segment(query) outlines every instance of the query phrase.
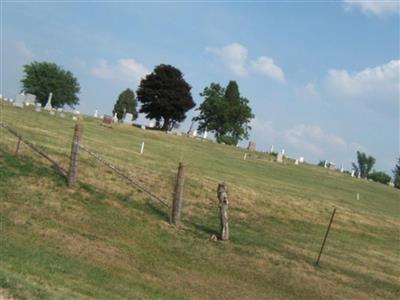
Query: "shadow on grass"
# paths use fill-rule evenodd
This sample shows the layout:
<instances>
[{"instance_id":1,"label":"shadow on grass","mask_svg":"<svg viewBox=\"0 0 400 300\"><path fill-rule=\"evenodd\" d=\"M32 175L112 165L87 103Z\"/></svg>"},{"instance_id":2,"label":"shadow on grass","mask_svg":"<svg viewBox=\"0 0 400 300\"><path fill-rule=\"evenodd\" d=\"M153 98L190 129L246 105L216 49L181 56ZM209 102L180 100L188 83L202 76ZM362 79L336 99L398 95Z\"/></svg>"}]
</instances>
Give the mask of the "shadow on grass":
<instances>
[{"instance_id":1,"label":"shadow on grass","mask_svg":"<svg viewBox=\"0 0 400 300\"><path fill-rule=\"evenodd\" d=\"M154 215L168 222L169 220L169 214L163 210L161 209L151 202L146 202L144 205L146 209L147 212L149 212Z\"/></svg>"},{"instance_id":2,"label":"shadow on grass","mask_svg":"<svg viewBox=\"0 0 400 300\"><path fill-rule=\"evenodd\" d=\"M214 227L209 225L200 224L192 223L193 224L190 224L194 226L196 230L206 233L208 235L216 235L218 238L220 235L220 234L218 230Z\"/></svg>"},{"instance_id":3,"label":"shadow on grass","mask_svg":"<svg viewBox=\"0 0 400 300\"><path fill-rule=\"evenodd\" d=\"M17 156L9 152L4 149L0 149L0 158L2 158L2 161L0 161L0 177L6 182L13 177L26 176L31 176L35 175L39 177L46 177L52 179L57 186L67 185L67 179L64 173L60 173L59 169L52 165L47 165L39 161L35 161L32 157L21 154Z\"/></svg>"}]
</instances>

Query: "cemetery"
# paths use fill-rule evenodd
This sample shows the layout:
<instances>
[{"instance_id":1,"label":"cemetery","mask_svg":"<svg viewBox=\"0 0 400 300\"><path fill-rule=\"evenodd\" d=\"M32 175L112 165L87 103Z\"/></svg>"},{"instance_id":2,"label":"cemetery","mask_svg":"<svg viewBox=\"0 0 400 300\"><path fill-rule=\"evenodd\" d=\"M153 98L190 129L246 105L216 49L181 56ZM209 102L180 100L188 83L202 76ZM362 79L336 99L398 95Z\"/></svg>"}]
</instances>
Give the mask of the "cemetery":
<instances>
[{"instance_id":1,"label":"cemetery","mask_svg":"<svg viewBox=\"0 0 400 300\"><path fill-rule=\"evenodd\" d=\"M217 299L263 299L267 298L318 299L397 299L399 295L398 242L396 238L400 224L399 191L388 186L355 178L327 160L323 168L307 163L304 157L291 158L283 148L275 154L273 145L268 153L258 151L254 140L246 148L201 142L209 138L207 130L200 135L195 128L187 135L173 129L169 134L133 126L132 114L127 113L120 124L114 115L84 114L52 108L49 94L50 106L22 105L27 97L16 97L17 105L1 99L1 177L3 234L0 255L7 258L0 266L0 279L17 298L79 298L108 299ZM147 127L152 128L155 124L151 121Z\"/></svg>"}]
</instances>

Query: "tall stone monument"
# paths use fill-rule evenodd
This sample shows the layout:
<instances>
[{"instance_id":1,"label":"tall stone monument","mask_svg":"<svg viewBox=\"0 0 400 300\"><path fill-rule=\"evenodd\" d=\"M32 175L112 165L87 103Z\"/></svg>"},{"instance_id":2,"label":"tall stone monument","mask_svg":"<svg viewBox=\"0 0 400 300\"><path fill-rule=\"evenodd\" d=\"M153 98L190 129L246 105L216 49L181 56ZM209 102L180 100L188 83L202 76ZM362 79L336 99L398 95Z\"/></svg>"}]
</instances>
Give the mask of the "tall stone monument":
<instances>
[{"instance_id":1,"label":"tall stone monument","mask_svg":"<svg viewBox=\"0 0 400 300\"><path fill-rule=\"evenodd\" d=\"M50 93L48 99L48 100L44 108L46 110L52 110L52 106L51 102L53 94L54 93Z\"/></svg>"}]
</instances>

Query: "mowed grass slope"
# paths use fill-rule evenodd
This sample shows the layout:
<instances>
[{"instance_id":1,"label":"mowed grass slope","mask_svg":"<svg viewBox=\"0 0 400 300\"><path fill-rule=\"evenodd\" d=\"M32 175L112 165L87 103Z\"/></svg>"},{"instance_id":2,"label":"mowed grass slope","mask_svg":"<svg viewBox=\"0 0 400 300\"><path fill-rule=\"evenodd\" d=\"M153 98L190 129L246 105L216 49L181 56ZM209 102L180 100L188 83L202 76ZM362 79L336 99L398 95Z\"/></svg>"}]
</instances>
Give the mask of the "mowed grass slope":
<instances>
[{"instance_id":1,"label":"mowed grass slope","mask_svg":"<svg viewBox=\"0 0 400 300\"><path fill-rule=\"evenodd\" d=\"M1 237L0 252L0 295L21 299L364 299L398 299L400 295L399 240L400 191L387 186L353 178L340 173L309 165L277 164L263 153L252 153L244 162L242 149L120 125L107 128L99 125L100 119L84 117L82 143L124 170L152 191L170 201L178 164L182 157L185 163L185 186L181 228L177 229L168 224L168 209L132 187L127 182L83 152L80 153L78 183L75 188L68 188L64 178L46 161L22 144L19 156L13 155L17 139L1 128L0 157ZM1 119L51 156L67 169L74 124L69 114L65 119L43 112L37 113L28 108L19 109L2 102ZM218 232L219 224L216 188L219 181L226 181L229 195L231 240L227 242L208 241L209 235ZM338 208L319 268L314 265L333 207ZM138 154L143 140L145 144L144 155Z\"/></svg>"}]
</instances>

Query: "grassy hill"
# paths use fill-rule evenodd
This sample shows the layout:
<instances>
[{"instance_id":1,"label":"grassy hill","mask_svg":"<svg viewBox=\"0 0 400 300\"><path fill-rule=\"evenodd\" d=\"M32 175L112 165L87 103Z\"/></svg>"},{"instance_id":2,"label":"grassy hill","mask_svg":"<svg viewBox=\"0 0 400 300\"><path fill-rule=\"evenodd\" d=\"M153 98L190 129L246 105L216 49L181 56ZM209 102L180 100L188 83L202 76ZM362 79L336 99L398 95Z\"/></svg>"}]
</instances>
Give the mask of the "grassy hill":
<instances>
[{"instance_id":1,"label":"grassy hill","mask_svg":"<svg viewBox=\"0 0 400 300\"><path fill-rule=\"evenodd\" d=\"M82 143L122 168L148 188L170 201L179 160L183 157L186 165L182 225L178 230L168 224L168 209L132 187L125 181L84 153L80 154L78 184L73 188L68 188L63 177L46 161L22 144L19 156L13 155L17 138L0 128L0 216L1 220L0 249L0 297L22 299L367 299L396 299L400 297L399 266L400 191L387 186L353 178L347 175L310 165L276 164L266 154L254 153L243 161L243 149L119 125L108 128L99 125L100 120L84 116ZM14 108L7 103L1 103L1 119L47 153L67 169L74 123L69 115L65 118L31 110ZM229 195L231 240L227 242L208 241L209 235L218 231L219 225L216 189L219 181L226 181ZM314 264L333 206L338 209L319 267ZM143 140L145 144L144 155L138 154Z\"/></svg>"}]
</instances>

